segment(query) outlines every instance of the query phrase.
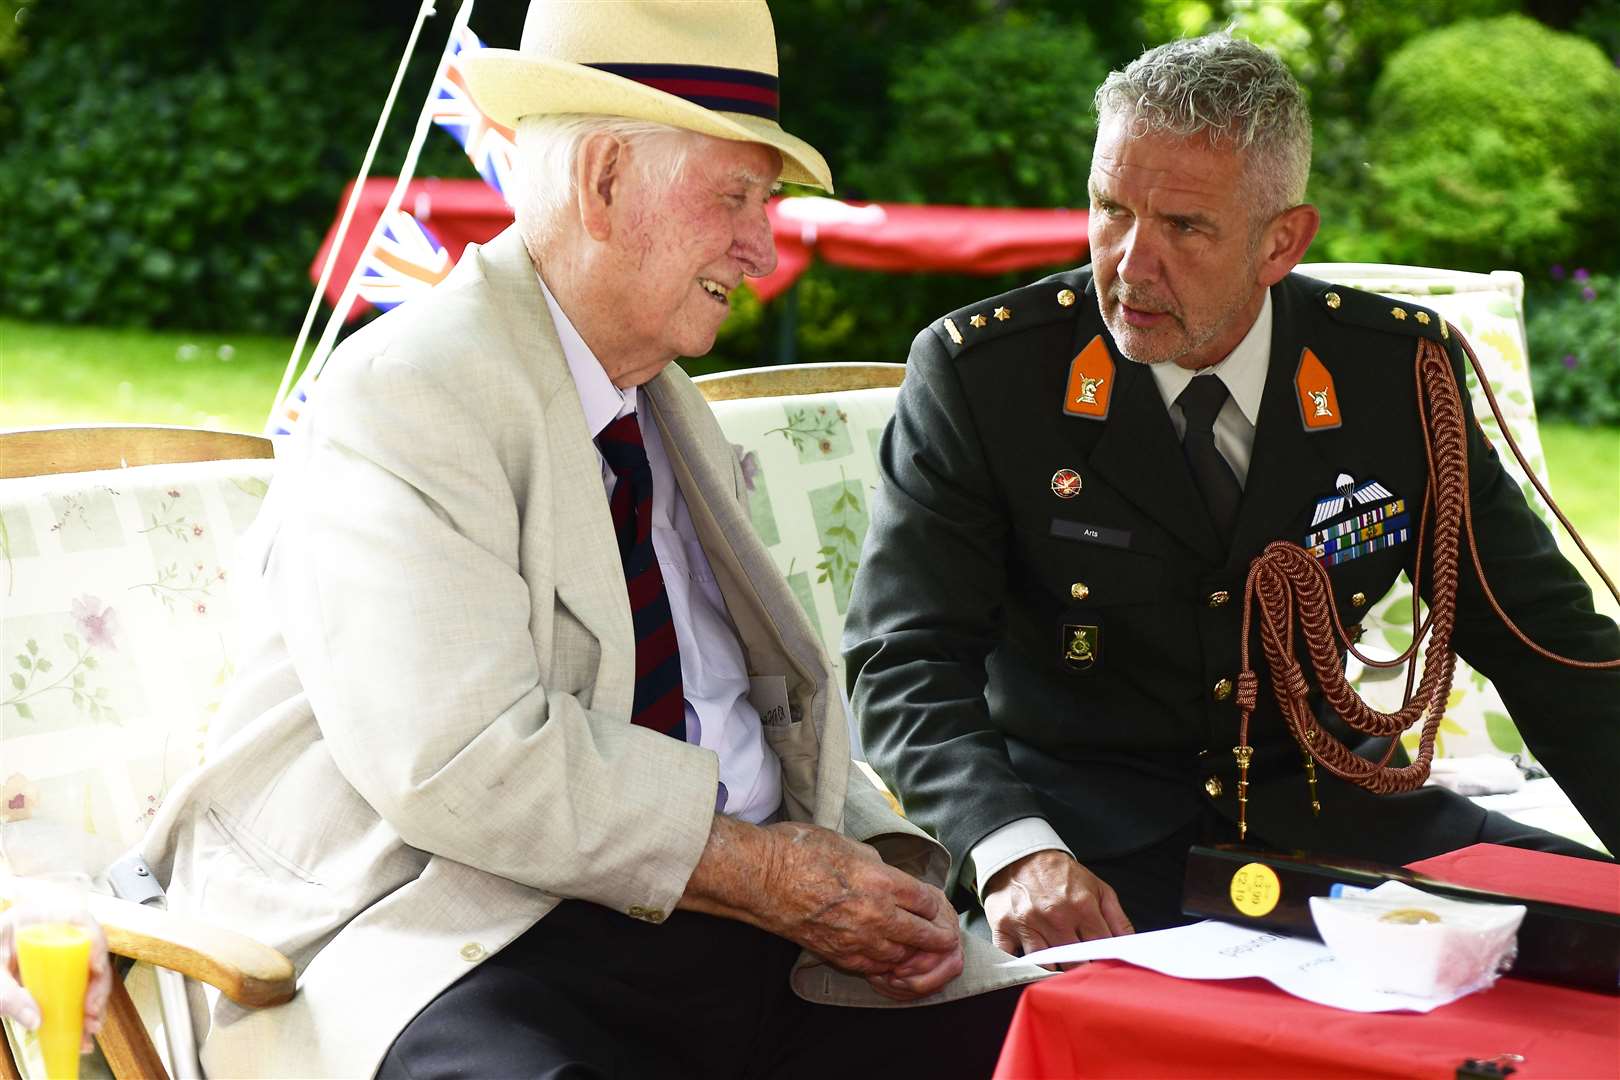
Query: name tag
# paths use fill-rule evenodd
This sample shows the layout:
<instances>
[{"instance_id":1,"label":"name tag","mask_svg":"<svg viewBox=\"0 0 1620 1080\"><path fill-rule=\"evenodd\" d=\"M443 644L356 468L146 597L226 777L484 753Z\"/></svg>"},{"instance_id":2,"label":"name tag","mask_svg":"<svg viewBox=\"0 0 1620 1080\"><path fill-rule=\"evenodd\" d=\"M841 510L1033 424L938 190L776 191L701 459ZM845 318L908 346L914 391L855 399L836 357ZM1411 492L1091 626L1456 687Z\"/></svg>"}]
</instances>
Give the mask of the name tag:
<instances>
[{"instance_id":1,"label":"name tag","mask_svg":"<svg viewBox=\"0 0 1620 1080\"><path fill-rule=\"evenodd\" d=\"M1131 544L1131 531L1111 528L1063 519L1053 518L1050 524L1050 535L1059 538L1119 548L1129 548Z\"/></svg>"}]
</instances>

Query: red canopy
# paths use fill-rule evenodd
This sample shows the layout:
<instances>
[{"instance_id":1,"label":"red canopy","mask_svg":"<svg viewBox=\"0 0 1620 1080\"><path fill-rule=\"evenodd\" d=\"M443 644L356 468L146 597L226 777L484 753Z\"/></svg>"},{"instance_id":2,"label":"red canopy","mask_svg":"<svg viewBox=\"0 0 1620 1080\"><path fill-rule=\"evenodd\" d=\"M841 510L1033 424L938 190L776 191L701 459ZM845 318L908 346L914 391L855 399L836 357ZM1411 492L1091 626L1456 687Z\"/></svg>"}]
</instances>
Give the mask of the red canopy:
<instances>
[{"instance_id":1,"label":"red canopy","mask_svg":"<svg viewBox=\"0 0 1620 1080\"><path fill-rule=\"evenodd\" d=\"M852 204L824 198L778 198L768 208L778 251L779 265L771 275L748 282L763 302L782 294L808 268L813 254L837 265L892 272L926 271L983 274L1081 261L1089 247L1085 211L927 206L882 203ZM512 222L512 214L500 195L480 180L421 179L410 182L401 206L429 228L455 261L468 243L487 241ZM376 177L366 183L327 290L328 303L337 303L395 183ZM317 280L339 220L335 219L309 272ZM347 317L354 318L366 306L358 300ZM347 188L339 205L339 218L348 198Z\"/></svg>"}]
</instances>

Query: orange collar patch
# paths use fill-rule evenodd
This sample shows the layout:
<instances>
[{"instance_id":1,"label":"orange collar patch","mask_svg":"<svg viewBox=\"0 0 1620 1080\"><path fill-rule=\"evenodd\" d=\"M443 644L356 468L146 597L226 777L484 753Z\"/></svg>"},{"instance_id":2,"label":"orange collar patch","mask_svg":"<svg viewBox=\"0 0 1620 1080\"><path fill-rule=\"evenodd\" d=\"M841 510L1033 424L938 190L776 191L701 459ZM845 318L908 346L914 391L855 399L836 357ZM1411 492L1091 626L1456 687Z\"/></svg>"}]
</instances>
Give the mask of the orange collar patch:
<instances>
[{"instance_id":1,"label":"orange collar patch","mask_svg":"<svg viewBox=\"0 0 1620 1080\"><path fill-rule=\"evenodd\" d=\"M1295 374L1296 400L1299 406L1303 426L1308 432L1340 428L1342 421L1339 404L1331 374L1311 350L1304 348Z\"/></svg>"},{"instance_id":2,"label":"orange collar patch","mask_svg":"<svg viewBox=\"0 0 1620 1080\"><path fill-rule=\"evenodd\" d=\"M1071 362L1063 407L1066 415L1102 420L1106 418L1114 385L1114 363L1102 335L1093 338Z\"/></svg>"}]
</instances>

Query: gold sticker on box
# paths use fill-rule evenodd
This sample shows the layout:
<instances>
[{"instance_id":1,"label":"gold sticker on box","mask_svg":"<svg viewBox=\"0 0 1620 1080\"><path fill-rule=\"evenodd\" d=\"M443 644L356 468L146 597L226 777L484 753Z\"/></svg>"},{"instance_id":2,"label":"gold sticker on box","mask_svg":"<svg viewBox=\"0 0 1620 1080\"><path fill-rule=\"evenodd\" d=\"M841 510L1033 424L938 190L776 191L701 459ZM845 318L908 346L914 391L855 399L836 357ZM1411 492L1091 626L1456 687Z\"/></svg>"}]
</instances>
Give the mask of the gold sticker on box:
<instances>
[{"instance_id":1,"label":"gold sticker on box","mask_svg":"<svg viewBox=\"0 0 1620 1080\"><path fill-rule=\"evenodd\" d=\"M1280 882L1274 870L1265 864L1252 861L1238 869L1231 878L1230 897L1235 908L1242 914L1254 917L1268 915L1280 901Z\"/></svg>"}]
</instances>

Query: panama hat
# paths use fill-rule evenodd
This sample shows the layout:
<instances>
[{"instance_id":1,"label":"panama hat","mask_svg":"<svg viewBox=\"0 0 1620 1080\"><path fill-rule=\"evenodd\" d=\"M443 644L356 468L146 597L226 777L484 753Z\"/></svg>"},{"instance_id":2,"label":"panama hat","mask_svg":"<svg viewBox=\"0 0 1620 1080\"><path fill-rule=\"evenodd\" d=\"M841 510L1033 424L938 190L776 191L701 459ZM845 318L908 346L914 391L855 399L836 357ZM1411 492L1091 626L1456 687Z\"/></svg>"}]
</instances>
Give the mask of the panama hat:
<instances>
[{"instance_id":1,"label":"panama hat","mask_svg":"<svg viewBox=\"0 0 1620 1080\"><path fill-rule=\"evenodd\" d=\"M481 49L464 65L468 88L481 110L497 122L512 128L523 115L602 114L652 121L725 139L756 142L778 149L783 158L782 180L832 190L831 173L822 155L804 141L783 131L778 122L778 68L773 24L765 0L531 0L519 50Z\"/></svg>"}]
</instances>

